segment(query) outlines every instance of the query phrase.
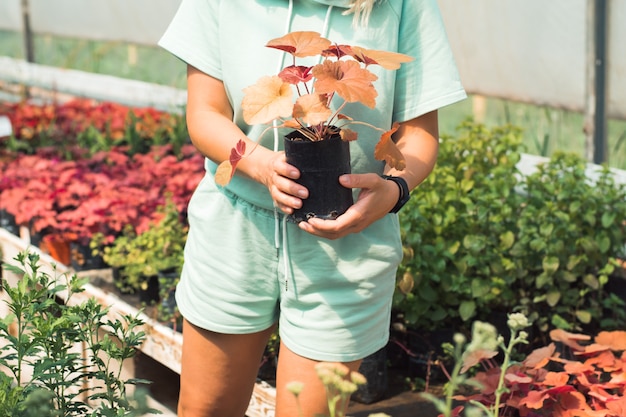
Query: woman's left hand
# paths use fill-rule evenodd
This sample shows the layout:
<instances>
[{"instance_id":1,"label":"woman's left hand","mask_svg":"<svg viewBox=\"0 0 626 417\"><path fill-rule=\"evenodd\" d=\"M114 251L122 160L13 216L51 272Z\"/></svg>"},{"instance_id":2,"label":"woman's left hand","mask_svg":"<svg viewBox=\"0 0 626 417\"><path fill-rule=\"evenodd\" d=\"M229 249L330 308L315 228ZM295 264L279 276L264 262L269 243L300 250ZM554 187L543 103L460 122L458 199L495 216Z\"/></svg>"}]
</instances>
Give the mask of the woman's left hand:
<instances>
[{"instance_id":1,"label":"woman's left hand","mask_svg":"<svg viewBox=\"0 0 626 417\"><path fill-rule=\"evenodd\" d=\"M365 174L348 174L340 176L340 182L344 187L361 189L358 199L345 213L334 220L326 220L314 218L298 223L301 229L314 235L330 239L337 239L352 233L358 233L376 221L387 215L397 202L400 194L400 190L395 182L387 180L374 173ZM402 176L407 182L410 191L429 175L433 168L437 159L439 135L438 130L438 112L435 110L400 124L399 128L393 136L396 143L406 160L405 170L399 171L386 167L385 174L390 175Z\"/></svg>"},{"instance_id":2,"label":"woman's left hand","mask_svg":"<svg viewBox=\"0 0 626 417\"><path fill-rule=\"evenodd\" d=\"M340 182L344 187L361 189L357 201L343 214L334 220L326 220L318 218L312 218L305 222L300 222L299 227L303 230L317 236L329 239L337 239L352 233L358 233L386 215L397 202L399 195L399 188L394 182L386 180L376 174L369 173L367 174L349 174L343 175L339 178Z\"/></svg>"}]
</instances>

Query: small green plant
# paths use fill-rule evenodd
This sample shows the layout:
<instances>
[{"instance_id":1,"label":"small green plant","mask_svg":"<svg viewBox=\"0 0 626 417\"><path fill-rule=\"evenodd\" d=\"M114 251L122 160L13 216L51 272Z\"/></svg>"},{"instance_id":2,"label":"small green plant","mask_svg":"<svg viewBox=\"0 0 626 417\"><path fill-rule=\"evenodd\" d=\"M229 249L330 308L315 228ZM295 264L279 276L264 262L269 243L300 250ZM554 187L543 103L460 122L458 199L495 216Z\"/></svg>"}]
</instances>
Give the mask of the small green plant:
<instances>
[{"instance_id":1,"label":"small green plant","mask_svg":"<svg viewBox=\"0 0 626 417\"><path fill-rule=\"evenodd\" d=\"M103 247L103 236L97 236L89 243L95 255L101 255L106 264L112 267L119 268L121 278L116 284L123 290L134 290L147 289L150 278L161 274L163 291L169 292L175 286L183 265L183 252L187 234L187 225L182 221L180 213L174 203L170 201L159 209L161 219L152 223L150 227L142 233L137 234L131 225L126 226L122 235L116 238L112 245ZM172 274L162 275L168 272Z\"/></svg>"},{"instance_id":2,"label":"small green plant","mask_svg":"<svg viewBox=\"0 0 626 417\"><path fill-rule=\"evenodd\" d=\"M136 416L157 412L146 407L145 396L138 389L134 395L128 393L129 386L148 383L144 380L122 378L122 364L133 357L146 336L139 328L143 323L135 316L126 315L114 320L107 317L108 310L92 298L79 304L72 303L73 296L83 291L84 280L65 274L52 276L40 270L39 255L32 253L21 253L16 256L17 265L6 264L2 267L20 278L14 287L5 280L3 285L10 314L0 320L0 363L6 372L0 374L0 416L28 417L105 416L109 417Z\"/></svg>"}]
</instances>

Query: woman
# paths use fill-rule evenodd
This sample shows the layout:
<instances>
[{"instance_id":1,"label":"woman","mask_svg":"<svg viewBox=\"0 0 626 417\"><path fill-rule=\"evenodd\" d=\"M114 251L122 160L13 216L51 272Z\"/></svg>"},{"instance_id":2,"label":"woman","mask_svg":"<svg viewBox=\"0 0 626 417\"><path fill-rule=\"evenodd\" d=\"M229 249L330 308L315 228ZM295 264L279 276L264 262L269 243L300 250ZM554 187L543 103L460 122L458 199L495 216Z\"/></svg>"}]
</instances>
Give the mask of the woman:
<instances>
[{"instance_id":1,"label":"woman","mask_svg":"<svg viewBox=\"0 0 626 417\"><path fill-rule=\"evenodd\" d=\"M187 122L192 142L206 157L207 173L189 204L190 231L185 252L185 263L176 296L185 321L179 411L181 417L200 416L241 417L246 411L261 358L269 336L278 325L281 341L277 373L276 417L300 416L294 397L284 386L293 380L305 383L299 401L304 417L328 413L324 389L313 368L320 361L341 363L356 372L362 359L385 346L388 340L391 305L396 270L402 255L398 218L394 213L404 201L399 185L383 178L384 174L402 178L411 190L425 179L435 164L438 146L437 109L465 98L435 0L185 0L159 44L183 60L188 66ZM242 90L264 75L274 74L284 66L281 55L263 46L269 40L297 30L313 30L338 43L354 44L370 49L396 51L416 58L396 71L381 72L375 85L379 94L376 109L352 106L353 117L387 129L396 121L402 125L393 137L406 158L407 168L399 173L373 158L373 147L379 137L364 129L351 147L353 173L339 178L342 185L354 190L355 204L335 220L312 219L298 224L284 221L284 217L300 207L309 192L294 181L300 175L296 168L286 163L284 153L273 145L272 137L258 138L266 126L247 126L241 115ZM250 150L258 140L262 145L239 162L236 175L226 188L215 186L214 175L217 164L227 159L238 139L245 139Z\"/></svg>"}]
</instances>

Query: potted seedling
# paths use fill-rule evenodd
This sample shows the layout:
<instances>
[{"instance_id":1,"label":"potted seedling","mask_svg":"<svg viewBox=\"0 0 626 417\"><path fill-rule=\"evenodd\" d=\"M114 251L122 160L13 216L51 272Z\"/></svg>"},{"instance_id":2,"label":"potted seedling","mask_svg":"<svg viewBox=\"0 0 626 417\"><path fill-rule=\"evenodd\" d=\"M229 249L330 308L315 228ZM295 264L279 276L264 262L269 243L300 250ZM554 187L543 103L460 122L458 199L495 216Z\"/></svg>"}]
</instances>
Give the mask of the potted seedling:
<instances>
[{"instance_id":1,"label":"potted seedling","mask_svg":"<svg viewBox=\"0 0 626 417\"><path fill-rule=\"evenodd\" d=\"M127 226L122 235L116 238L112 245L103 245L103 235L96 235L92 241L91 246L95 254L101 254L106 264L120 272L115 284L122 292L139 293L140 301L149 303L165 297L165 294L159 294L160 286L164 291L173 289L178 279L183 263L183 250L187 234L187 225L181 220L180 212L175 204L170 201L164 206L159 208L161 219L154 221L149 228L141 233L137 233L131 225Z\"/></svg>"},{"instance_id":2,"label":"potted seedling","mask_svg":"<svg viewBox=\"0 0 626 417\"><path fill-rule=\"evenodd\" d=\"M374 83L378 77L367 68L372 65L379 65L388 70L398 69L402 63L412 60L409 56L398 53L366 49L356 46L334 44L316 32L299 31L269 41L266 46L288 53L292 58L291 64L285 67L276 75L262 77L253 85L245 89L242 103L243 119L251 125L272 123L260 136L272 128L288 128L293 130L283 138L287 161L298 168L301 174L298 182L309 189L309 198L303 201L302 208L294 212L293 217L296 221L306 220L311 217L335 218L343 213L353 203L351 190L339 185L338 176L351 172L349 142L357 139L357 132L350 129L350 125L364 125L379 131L381 135L373 156L399 171L405 168L404 158L392 139L392 135L398 128L397 123L388 130L354 119L343 113L345 106L349 103L360 103L369 108L375 108L377 93ZM221 164L216 173L217 185L227 185L234 174L238 161L254 150L246 150L246 143L241 139L232 150L230 158ZM320 62L311 66L298 65L297 58L320 57Z\"/></svg>"}]
</instances>

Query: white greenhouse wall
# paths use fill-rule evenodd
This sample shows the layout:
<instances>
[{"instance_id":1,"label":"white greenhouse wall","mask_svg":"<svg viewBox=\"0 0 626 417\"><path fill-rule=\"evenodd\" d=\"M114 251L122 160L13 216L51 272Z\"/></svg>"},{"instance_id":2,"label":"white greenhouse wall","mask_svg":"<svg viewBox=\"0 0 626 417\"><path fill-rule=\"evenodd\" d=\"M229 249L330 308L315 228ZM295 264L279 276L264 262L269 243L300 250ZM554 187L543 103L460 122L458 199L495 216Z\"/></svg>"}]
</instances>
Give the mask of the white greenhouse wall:
<instances>
[{"instance_id":1,"label":"white greenhouse wall","mask_svg":"<svg viewBox=\"0 0 626 417\"><path fill-rule=\"evenodd\" d=\"M29 0L31 25L33 32L38 33L98 40L125 41L142 44L154 45L165 30L169 22L180 4L180 0ZM0 0L0 29L17 30L22 30L21 0Z\"/></svg>"},{"instance_id":2,"label":"white greenhouse wall","mask_svg":"<svg viewBox=\"0 0 626 417\"><path fill-rule=\"evenodd\" d=\"M588 0L475 0L469 1L439 0L450 40L459 66L463 82L469 92L473 93L582 111L585 107L586 5ZM154 46L182 0L30 0L31 24L34 32L101 40L124 40ZM626 54L623 49L626 42L626 0L609 0L608 63L608 112L611 117L626 119ZM20 0L0 0L0 29L22 30Z\"/></svg>"},{"instance_id":3,"label":"white greenhouse wall","mask_svg":"<svg viewBox=\"0 0 626 417\"><path fill-rule=\"evenodd\" d=\"M453 48L464 86L469 92L473 93L582 111L585 105L586 15L586 0L475 0L471 1L439 0L449 38ZM611 117L626 119L626 19L626 0L609 0L608 38L608 112Z\"/></svg>"}]
</instances>

